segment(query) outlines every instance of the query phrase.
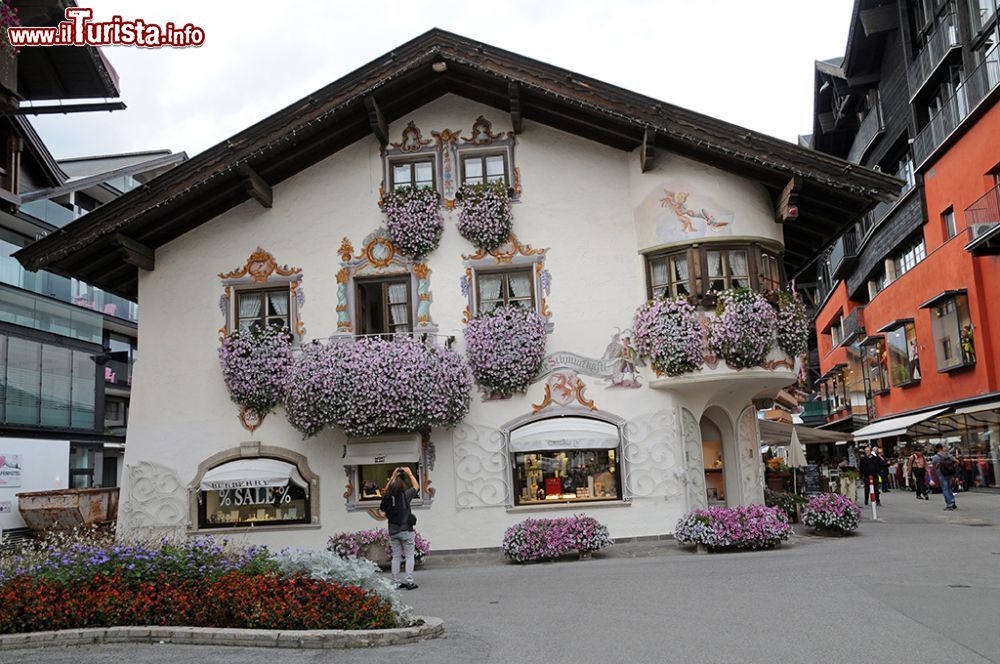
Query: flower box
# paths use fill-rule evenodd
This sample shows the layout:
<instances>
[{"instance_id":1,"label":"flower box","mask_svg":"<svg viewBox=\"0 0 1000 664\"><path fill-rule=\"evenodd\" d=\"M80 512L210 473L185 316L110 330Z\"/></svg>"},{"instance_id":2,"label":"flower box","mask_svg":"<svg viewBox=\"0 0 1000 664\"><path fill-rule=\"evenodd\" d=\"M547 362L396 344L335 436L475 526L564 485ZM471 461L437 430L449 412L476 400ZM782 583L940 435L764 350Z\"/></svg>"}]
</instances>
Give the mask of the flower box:
<instances>
[{"instance_id":1,"label":"flower box","mask_svg":"<svg viewBox=\"0 0 1000 664\"><path fill-rule=\"evenodd\" d=\"M828 493L811 498L802 513L802 520L807 527L814 528L818 534L843 536L852 532L857 529L861 519L861 510L853 499L838 494Z\"/></svg>"},{"instance_id":2,"label":"flower box","mask_svg":"<svg viewBox=\"0 0 1000 664\"><path fill-rule=\"evenodd\" d=\"M505 556L515 562L522 563L544 560L553 560L576 552L580 560L590 559L592 552L607 547L614 543L609 533L608 528L592 517L580 514L570 517L537 519L529 518L511 527L505 532L501 548Z\"/></svg>"},{"instance_id":3,"label":"flower box","mask_svg":"<svg viewBox=\"0 0 1000 664\"><path fill-rule=\"evenodd\" d=\"M783 511L779 508L753 504L736 506L729 508L719 506L692 510L677 522L674 533L675 538L680 545L694 545L712 551L773 548L791 536L791 527Z\"/></svg>"}]
</instances>

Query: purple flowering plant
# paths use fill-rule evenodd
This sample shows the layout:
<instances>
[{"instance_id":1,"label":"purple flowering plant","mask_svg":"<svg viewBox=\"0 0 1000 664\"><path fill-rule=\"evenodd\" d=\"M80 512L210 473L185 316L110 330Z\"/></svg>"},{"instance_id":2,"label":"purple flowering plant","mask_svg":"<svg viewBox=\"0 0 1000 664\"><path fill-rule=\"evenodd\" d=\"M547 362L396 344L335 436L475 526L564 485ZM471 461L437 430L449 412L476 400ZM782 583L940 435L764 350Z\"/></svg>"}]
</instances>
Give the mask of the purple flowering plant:
<instances>
[{"instance_id":1,"label":"purple flowering plant","mask_svg":"<svg viewBox=\"0 0 1000 664\"><path fill-rule=\"evenodd\" d=\"M415 187L407 186L388 193L384 196L382 205L386 220L387 231L394 247L402 254L416 258L424 256L437 248L444 228L443 219L440 210L440 201L438 192L430 187Z\"/></svg>"},{"instance_id":2,"label":"purple flowering plant","mask_svg":"<svg viewBox=\"0 0 1000 664\"><path fill-rule=\"evenodd\" d=\"M654 369L661 374L676 376L698 369L703 364L703 333L699 315L694 306L684 298L670 299L657 299L640 306L635 313L632 324L638 352L649 358Z\"/></svg>"},{"instance_id":3,"label":"purple flowering plant","mask_svg":"<svg viewBox=\"0 0 1000 664\"><path fill-rule=\"evenodd\" d=\"M681 545L700 544L714 550L737 549L753 549L770 548L789 538L792 529L782 508L753 504L730 507L715 506L704 509L693 509L677 522L674 533L675 538Z\"/></svg>"},{"instance_id":4,"label":"purple flowering plant","mask_svg":"<svg viewBox=\"0 0 1000 664\"><path fill-rule=\"evenodd\" d=\"M807 349L809 330L809 322L806 310L798 295L786 292L781 292L778 297L776 330L778 345L786 354L794 358L804 353Z\"/></svg>"},{"instance_id":5,"label":"purple flowering plant","mask_svg":"<svg viewBox=\"0 0 1000 664\"><path fill-rule=\"evenodd\" d=\"M808 527L836 532L840 534L846 534L857 529L861 519L861 509L851 498L835 493L826 493L811 498L802 513L804 525Z\"/></svg>"},{"instance_id":6,"label":"purple flowering plant","mask_svg":"<svg viewBox=\"0 0 1000 664\"><path fill-rule=\"evenodd\" d=\"M727 290L720 294L717 309L717 317L710 323L708 345L710 350L726 361L729 366L737 369L760 366L766 359L776 340L777 315L773 306L758 292L743 288Z\"/></svg>"},{"instance_id":7,"label":"purple flowering plant","mask_svg":"<svg viewBox=\"0 0 1000 664\"><path fill-rule=\"evenodd\" d=\"M288 329L276 326L253 326L248 328L236 330L224 338L219 350L219 357L225 383L234 402L255 413L262 418L284 399L288 388L289 376L292 365L291 334Z\"/></svg>"},{"instance_id":8,"label":"purple flowering plant","mask_svg":"<svg viewBox=\"0 0 1000 664\"><path fill-rule=\"evenodd\" d=\"M542 316L532 309L502 304L489 312L480 313L468 323L465 329L466 351L473 375L477 383L493 394L504 397L525 391L539 371L544 355L547 336L545 322Z\"/></svg>"},{"instance_id":9,"label":"purple flowering plant","mask_svg":"<svg viewBox=\"0 0 1000 664\"><path fill-rule=\"evenodd\" d=\"M285 404L289 422L308 437L314 435L327 426L339 426L350 436L374 436L391 429L418 430L458 424L469 410L472 375L466 362L455 351L408 337L398 337L391 340L369 337L355 340L337 340L325 345L315 343L306 347L291 373L290 387Z\"/></svg>"},{"instance_id":10,"label":"purple flowering plant","mask_svg":"<svg viewBox=\"0 0 1000 664\"><path fill-rule=\"evenodd\" d=\"M528 518L507 529L503 538L501 549L507 558L520 563L538 560L555 559L574 552L590 552L599 550L613 544L608 528L592 517L582 514L570 517L533 519Z\"/></svg>"},{"instance_id":11,"label":"purple flowering plant","mask_svg":"<svg viewBox=\"0 0 1000 664\"><path fill-rule=\"evenodd\" d=\"M327 549L343 558L357 558L364 557L369 546L383 546L386 559L391 559L392 554L387 530L382 528L361 531L336 533L328 539ZM418 532L414 530L414 560L419 563L430 551L430 542L423 538Z\"/></svg>"},{"instance_id":12,"label":"purple flowering plant","mask_svg":"<svg viewBox=\"0 0 1000 664\"><path fill-rule=\"evenodd\" d=\"M465 184L459 189L456 198L460 203L457 228L462 236L477 247L487 250L495 249L508 240L512 226L511 202L506 184L502 181L479 184Z\"/></svg>"}]
</instances>

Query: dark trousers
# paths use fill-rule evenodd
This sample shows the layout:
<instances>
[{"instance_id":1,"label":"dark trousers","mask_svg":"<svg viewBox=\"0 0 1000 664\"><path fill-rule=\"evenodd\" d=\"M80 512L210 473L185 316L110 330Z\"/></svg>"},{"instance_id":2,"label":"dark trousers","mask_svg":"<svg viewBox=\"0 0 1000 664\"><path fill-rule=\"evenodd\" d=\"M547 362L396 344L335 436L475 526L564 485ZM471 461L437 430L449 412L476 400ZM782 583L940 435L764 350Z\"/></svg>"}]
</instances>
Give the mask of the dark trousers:
<instances>
[{"instance_id":1,"label":"dark trousers","mask_svg":"<svg viewBox=\"0 0 1000 664\"><path fill-rule=\"evenodd\" d=\"M915 483L915 489L917 497L923 497L928 495L926 480L926 468L913 468L912 471Z\"/></svg>"},{"instance_id":2,"label":"dark trousers","mask_svg":"<svg viewBox=\"0 0 1000 664\"><path fill-rule=\"evenodd\" d=\"M869 505L870 495L869 477L867 476L862 477L864 496L864 505ZM879 486L880 482L878 476L873 476L875 501L876 503L880 503L880 490Z\"/></svg>"}]
</instances>

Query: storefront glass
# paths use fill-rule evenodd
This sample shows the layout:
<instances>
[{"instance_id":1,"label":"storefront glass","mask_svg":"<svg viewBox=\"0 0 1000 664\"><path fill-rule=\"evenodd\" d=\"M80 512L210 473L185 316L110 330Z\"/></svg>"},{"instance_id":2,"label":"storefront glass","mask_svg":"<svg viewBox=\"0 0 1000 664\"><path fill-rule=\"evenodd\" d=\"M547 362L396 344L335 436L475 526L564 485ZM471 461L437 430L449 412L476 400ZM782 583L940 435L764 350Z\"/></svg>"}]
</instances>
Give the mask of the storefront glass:
<instances>
[{"instance_id":1,"label":"storefront glass","mask_svg":"<svg viewBox=\"0 0 1000 664\"><path fill-rule=\"evenodd\" d=\"M201 481L199 503L199 526L205 528L262 525L280 525L310 523L310 499L308 485L294 464L276 459L253 458L229 462L207 471Z\"/></svg>"},{"instance_id":2,"label":"storefront glass","mask_svg":"<svg viewBox=\"0 0 1000 664\"><path fill-rule=\"evenodd\" d=\"M409 463L372 464L357 467L359 492L359 501L367 501L380 502L383 492L394 470L399 467L409 467L415 478L420 478L419 464L415 462L407 462ZM406 487L411 488L408 481Z\"/></svg>"},{"instance_id":3,"label":"storefront glass","mask_svg":"<svg viewBox=\"0 0 1000 664\"><path fill-rule=\"evenodd\" d=\"M892 385L898 387L914 383L921 379L919 359L915 328L913 322L909 322L888 331L885 338L887 343L891 369Z\"/></svg>"},{"instance_id":4,"label":"storefront glass","mask_svg":"<svg viewBox=\"0 0 1000 664\"><path fill-rule=\"evenodd\" d=\"M515 454L514 488L517 505L541 504L549 501L570 502L621 499L620 476L616 450L562 450Z\"/></svg>"},{"instance_id":5,"label":"storefront glass","mask_svg":"<svg viewBox=\"0 0 1000 664\"><path fill-rule=\"evenodd\" d=\"M976 360L973 330L967 298L964 294L959 294L934 307L932 317L932 327L935 343L935 351L938 371L943 371L973 364Z\"/></svg>"}]
</instances>

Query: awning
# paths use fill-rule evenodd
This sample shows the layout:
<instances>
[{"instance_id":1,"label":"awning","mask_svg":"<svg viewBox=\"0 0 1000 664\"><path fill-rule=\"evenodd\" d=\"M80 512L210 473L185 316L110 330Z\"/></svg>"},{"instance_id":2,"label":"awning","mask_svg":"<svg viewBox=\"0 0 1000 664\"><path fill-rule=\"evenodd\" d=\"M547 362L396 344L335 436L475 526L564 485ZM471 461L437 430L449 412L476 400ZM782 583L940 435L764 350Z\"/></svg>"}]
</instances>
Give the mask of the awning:
<instances>
[{"instance_id":1,"label":"awning","mask_svg":"<svg viewBox=\"0 0 1000 664\"><path fill-rule=\"evenodd\" d=\"M942 408L915 414L892 418L874 423L861 428L854 432L854 440L859 441L865 441L880 438L904 435L910 427L943 413L948 408Z\"/></svg>"},{"instance_id":2,"label":"awning","mask_svg":"<svg viewBox=\"0 0 1000 664\"><path fill-rule=\"evenodd\" d=\"M995 409L1000 409L1000 400L996 401L988 402L987 403L964 407L956 409L955 413L959 415L963 415L977 413L987 411L991 411Z\"/></svg>"},{"instance_id":3,"label":"awning","mask_svg":"<svg viewBox=\"0 0 1000 664\"><path fill-rule=\"evenodd\" d=\"M250 488L271 488L284 487L290 483L308 489L307 483L293 464L274 459L262 458L252 458L233 461L214 468L204 474L199 488L203 491L217 491Z\"/></svg>"},{"instance_id":4,"label":"awning","mask_svg":"<svg viewBox=\"0 0 1000 664\"><path fill-rule=\"evenodd\" d=\"M569 449L612 449L618 447L620 438L617 426L606 421L588 418L574 417L562 417L543 420L525 425L511 432L510 437L510 450L516 452Z\"/></svg>"},{"instance_id":5,"label":"awning","mask_svg":"<svg viewBox=\"0 0 1000 664\"><path fill-rule=\"evenodd\" d=\"M789 445L793 428L797 434L800 442L804 444L831 444L846 443L852 439L852 435L847 432L829 431L798 425L793 425L767 420L758 420L761 441L773 445L780 446Z\"/></svg>"},{"instance_id":6,"label":"awning","mask_svg":"<svg viewBox=\"0 0 1000 664\"><path fill-rule=\"evenodd\" d=\"M962 288L958 289L952 289L943 291L935 296L919 305L921 309L933 307L957 295L966 294L966 289Z\"/></svg>"},{"instance_id":7,"label":"awning","mask_svg":"<svg viewBox=\"0 0 1000 664\"><path fill-rule=\"evenodd\" d=\"M420 461L421 452L420 435L415 434L411 436L355 440L348 441L344 458L342 464L353 466L361 465L414 463Z\"/></svg>"}]
</instances>

